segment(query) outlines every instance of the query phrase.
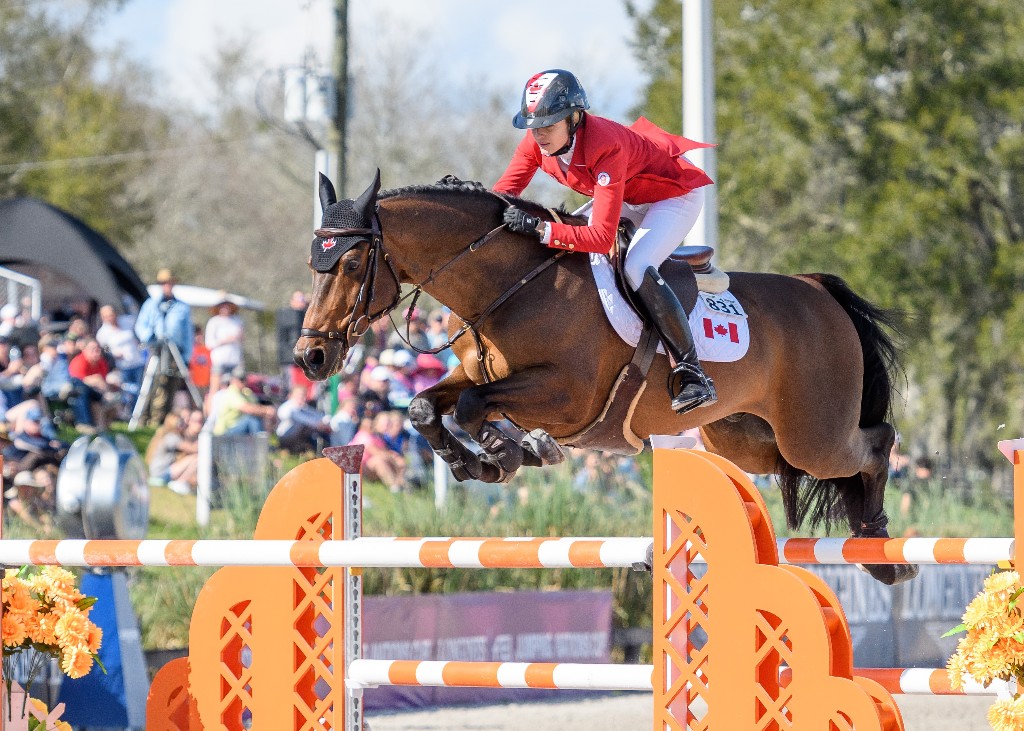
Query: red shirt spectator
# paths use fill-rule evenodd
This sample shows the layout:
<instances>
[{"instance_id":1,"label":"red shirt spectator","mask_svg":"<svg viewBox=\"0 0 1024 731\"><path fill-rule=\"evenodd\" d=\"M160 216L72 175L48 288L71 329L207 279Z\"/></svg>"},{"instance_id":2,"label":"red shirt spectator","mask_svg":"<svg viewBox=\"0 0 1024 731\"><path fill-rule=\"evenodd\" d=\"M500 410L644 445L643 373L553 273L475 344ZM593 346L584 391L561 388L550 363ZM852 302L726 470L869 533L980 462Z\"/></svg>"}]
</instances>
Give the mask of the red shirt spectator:
<instances>
[{"instance_id":1,"label":"red shirt spectator","mask_svg":"<svg viewBox=\"0 0 1024 731\"><path fill-rule=\"evenodd\" d=\"M90 376L99 376L105 380L109 372L109 367L98 344L93 340L88 340L82 351L71 360L69 366L69 373L72 378L88 382Z\"/></svg>"}]
</instances>

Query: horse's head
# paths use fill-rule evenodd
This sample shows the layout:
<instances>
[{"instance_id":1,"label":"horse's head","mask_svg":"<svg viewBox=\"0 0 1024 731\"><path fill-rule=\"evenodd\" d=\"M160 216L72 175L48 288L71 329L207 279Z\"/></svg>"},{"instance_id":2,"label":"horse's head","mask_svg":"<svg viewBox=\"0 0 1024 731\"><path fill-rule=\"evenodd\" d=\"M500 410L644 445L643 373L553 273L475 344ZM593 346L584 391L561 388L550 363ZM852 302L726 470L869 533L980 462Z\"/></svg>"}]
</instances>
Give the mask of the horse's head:
<instances>
[{"instance_id":1,"label":"horse's head","mask_svg":"<svg viewBox=\"0 0 1024 731\"><path fill-rule=\"evenodd\" d=\"M323 380L339 370L351 345L364 333L372 321L389 311L397 299L400 284L382 249L382 235L376 210L380 179L379 169L375 181L356 199L338 201L334 187L325 176L320 175L319 194L323 210L322 225L315 232L309 264L313 274L312 298L304 318L302 331L293 351L294 360L311 380Z\"/></svg>"}]
</instances>

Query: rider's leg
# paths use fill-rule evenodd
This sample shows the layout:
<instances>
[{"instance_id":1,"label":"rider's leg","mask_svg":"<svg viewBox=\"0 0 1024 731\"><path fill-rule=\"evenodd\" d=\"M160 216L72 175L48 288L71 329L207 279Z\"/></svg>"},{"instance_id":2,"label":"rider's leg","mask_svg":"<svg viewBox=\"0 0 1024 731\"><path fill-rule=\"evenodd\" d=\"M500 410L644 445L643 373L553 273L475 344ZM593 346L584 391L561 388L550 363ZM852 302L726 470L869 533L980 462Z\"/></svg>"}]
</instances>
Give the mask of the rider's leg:
<instances>
[{"instance_id":1,"label":"rider's leg","mask_svg":"<svg viewBox=\"0 0 1024 731\"><path fill-rule=\"evenodd\" d=\"M713 383L704 373L699 362L686 315L674 292L657 273L657 268L682 241L694 224L703 204L703 190L697 189L683 196L651 204L627 251L624 267L627 281L644 305L674 363L669 379L668 387L673 409L678 413L684 413L696 407L713 404L717 399Z\"/></svg>"}]
</instances>

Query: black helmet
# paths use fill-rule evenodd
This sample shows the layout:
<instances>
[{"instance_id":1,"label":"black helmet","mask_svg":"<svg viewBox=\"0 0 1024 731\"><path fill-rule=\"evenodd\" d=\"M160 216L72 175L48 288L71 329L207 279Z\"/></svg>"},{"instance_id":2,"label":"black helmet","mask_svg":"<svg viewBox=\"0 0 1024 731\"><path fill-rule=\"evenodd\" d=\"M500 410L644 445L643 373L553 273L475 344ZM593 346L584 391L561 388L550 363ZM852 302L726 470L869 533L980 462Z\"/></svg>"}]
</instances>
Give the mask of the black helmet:
<instances>
[{"instance_id":1,"label":"black helmet","mask_svg":"<svg viewBox=\"0 0 1024 731\"><path fill-rule=\"evenodd\" d=\"M521 110L513 119L513 125L520 129L530 129L546 127L557 123L577 110L582 111L590 108L585 91L575 76L570 72L560 69L551 69L537 74L530 78L523 91Z\"/></svg>"}]
</instances>

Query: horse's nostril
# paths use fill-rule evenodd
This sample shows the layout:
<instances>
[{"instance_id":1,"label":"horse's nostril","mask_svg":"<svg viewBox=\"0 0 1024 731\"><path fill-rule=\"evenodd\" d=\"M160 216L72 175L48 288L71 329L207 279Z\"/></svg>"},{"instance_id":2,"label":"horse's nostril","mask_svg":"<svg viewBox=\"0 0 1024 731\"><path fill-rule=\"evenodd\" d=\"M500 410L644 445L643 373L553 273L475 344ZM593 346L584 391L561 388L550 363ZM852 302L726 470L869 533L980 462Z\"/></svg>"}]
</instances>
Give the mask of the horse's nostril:
<instances>
[{"instance_id":1,"label":"horse's nostril","mask_svg":"<svg viewBox=\"0 0 1024 731\"><path fill-rule=\"evenodd\" d=\"M318 368L323 366L325 362L325 354L322 348L306 348L304 355L306 365L312 368Z\"/></svg>"}]
</instances>

